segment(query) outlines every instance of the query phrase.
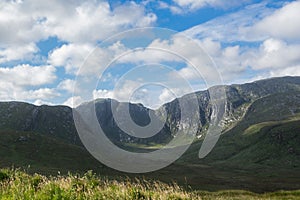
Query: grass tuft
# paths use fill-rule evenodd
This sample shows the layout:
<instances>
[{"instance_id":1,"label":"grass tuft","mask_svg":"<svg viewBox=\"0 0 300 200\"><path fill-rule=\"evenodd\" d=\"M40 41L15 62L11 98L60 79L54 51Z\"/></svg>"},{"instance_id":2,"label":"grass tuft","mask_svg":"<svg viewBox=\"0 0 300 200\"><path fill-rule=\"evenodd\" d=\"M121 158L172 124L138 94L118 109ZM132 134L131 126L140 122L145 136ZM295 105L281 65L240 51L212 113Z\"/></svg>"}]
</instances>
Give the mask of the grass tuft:
<instances>
[{"instance_id":1,"label":"grass tuft","mask_svg":"<svg viewBox=\"0 0 300 200\"><path fill-rule=\"evenodd\" d=\"M175 183L167 184L157 181L150 181L138 179L132 180L111 180L98 176L91 171L89 171L83 175L73 174L69 174L65 176L60 176L62 175L48 177L37 174L30 175L18 169L3 169L0 172L2 178L0 184L0 199L29 200L35 199L46 200L51 199L58 200L63 199L67 200L80 199L119 199L138 200L142 199L146 200L153 199L221 199L299 199L300 195L300 191L280 191L271 193L259 194L246 191L230 190L214 192L198 191L186 191Z\"/></svg>"}]
</instances>

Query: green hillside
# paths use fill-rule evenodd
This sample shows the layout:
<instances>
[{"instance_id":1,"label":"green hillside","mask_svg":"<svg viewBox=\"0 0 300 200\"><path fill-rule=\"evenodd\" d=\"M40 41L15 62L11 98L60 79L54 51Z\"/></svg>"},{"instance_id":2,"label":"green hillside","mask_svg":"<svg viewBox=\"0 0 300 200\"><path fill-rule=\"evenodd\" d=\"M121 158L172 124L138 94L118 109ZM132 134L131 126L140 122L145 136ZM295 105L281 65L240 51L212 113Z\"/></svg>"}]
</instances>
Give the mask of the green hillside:
<instances>
[{"instance_id":1,"label":"green hillside","mask_svg":"<svg viewBox=\"0 0 300 200\"><path fill-rule=\"evenodd\" d=\"M58 171L65 174L69 171L78 172L83 172L92 169L100 169L104 170L107 169L96 160L86 151L84 147L65 143L64 141L38 133L14 131L1 131L0 134L1 139L0 142L0 156L1 158L0 167L9 167L13 166L17 167L21 167L31 172L39 172L45 174L57 174Z\"/></svg>"},{"instance_id":2,"label":"green hillside","mask_svg":"<svg viewBox=\"0 0 300 200\"><path fill-rule=\"evenodd\" d=\"M155 172L144 174L131 174L121 173L104 166L92 157L81 144L74 125L71 108L63 106L35 106L30 104L17 102L0 102L0 167L22 167L30 173L38 172L47 175L67 174L68 171L82 173L91 170L112 180L127 177L132 180L137 177L149 180L159 180L165 183L175 181L180 185L187 188L212 191L237 189L244 189L257 192L298 189L300 188L300 134L300 77L285 77L283 78L269 79L241 85L226 86L227 101L223 132L217 144L205 159L198 159L198 153L204 137L196 140L182 157L170 166ZM176 125L180 119L180 111L177 100L161 106L167 110L167 123L159 135L147 140L129 137L116 126L111 114L111 100L96 100L96 109L99 122L107 131L108 137L121 147L137 152L143 152L152 151L159 148L172 137L172 131L176 130ZM200 112L199 134L205 135L205 128L209 122L211 113L208 91L197 92ZM148 113L153 111L138 104L129 104L131 115L138 124L147 125ZM115 102L119 105L126 105L126 103ZM189 95L182 97L191 100Z\"/></svg>"}]
</instances>

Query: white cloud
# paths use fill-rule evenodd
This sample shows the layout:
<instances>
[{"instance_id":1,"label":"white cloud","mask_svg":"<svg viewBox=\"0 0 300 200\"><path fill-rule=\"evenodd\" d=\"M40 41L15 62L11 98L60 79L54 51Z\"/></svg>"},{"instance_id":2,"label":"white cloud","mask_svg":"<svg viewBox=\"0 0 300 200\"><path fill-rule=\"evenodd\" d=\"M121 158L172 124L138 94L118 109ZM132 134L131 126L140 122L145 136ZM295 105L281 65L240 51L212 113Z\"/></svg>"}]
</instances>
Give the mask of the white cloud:
<instances>
[{"instance_id":1,"label":"white cloud","mask_svg":"<svg viewBox=\"0 0 300 200\"><path fill-rule=\"evenodd\" d=\"M54 50L49 54L48 63L54 66L60 66L64 67L67 73L72 74L76 74L80 68L80 75L95 75L99 74L100 70L105 68L113 59L117 55L127 50L121 42L116 42L108 47L102 48L89 44L70 44L64 45Z\"/></svg>"},{"instance_id":2,"label":"white cloud","mask_svg":"<svg viewBox=\"0 0 300 200\"><path fill-rule=\"evenodd\" d=\"M189 66L190 67L186 67L181 69L177 72L176 73L180 74L184 79L188 80L199 79L200 75L193 67Z\"/></svg>"},{"instance_id":3,"label":"white cloud","mask_svg":"<svg viewBox=\"0 0 300 200\"><path fill-rule=\"evenodd\" d=\"M178 86L176 87L172 87L164 88L161 92L158 97L159 101L159 105L161 105L171 101L177 98L184 96L186 94L191 94L192 92L199 91L199 89L203 89L202 87L197 89L198 90L193 90L192 88L188 88L184 86Z\"/></svg>"},{"instance_id":4,"label":"white cloud","mask_svg":"<svg viewBox=\"0 0 300 200\"><path fill-rule=\"evenodd\" d=\"M219 1L212 0L214 1L208 0L172 0L180 6L183 7L185 7L191 10L195 10L202 7L213 4L217 3Z\"/></svg>"},{"instance_id":5,"label":"white cloud","mask_svg":"<svg viewBox=\"0 0 300 200\"><path fill-rule=\"evenodd\" d=\"M292 70L297 74L296 66L299 66L300 56L299 57L300 47L300 37L298 33L300 32L300 12L300 1L289 2L284 4L280 3L281 8L276 8L269 6L267 2L260 3L247 6L239 11L215 19L203 24L194 27L184 32L188 35L199 40L199 44L204 48L213 59L217 65L220 72L223 78L226 82L237 79L247 81L245 77L249 71L254 74L247 79L252 79L256 77L266 78L274 76L289 75L293 75ZM258 72L261 76L257 76Z\"/></svg>"},{"instance_id":6,"label":"white cloud","mask_svg":"<svg viewBox=\"0 0 300 200\"><path fill-rule=\"evenodd\" d=\"M167 40L156 39L149 45L145 48L126 55L119 59L118 62L122 63L126 63L126 62L138 64L151 63L174 62L183 63L193 65L197 68L206 79L211 80L217 80L215 68L210 58L202 48L200 47L198 42L187 37L181 34L178 34ZM174 65L169 67L174 68Z\"/></svg>"},{"instance_id":7,"label":"white cloud","mask_svg":"<svg viewBox=\"0 0 300 200\"><path fill-rule=\"evenodd\" d=\"M290 67L295 68L294 66L298 65L300 61L300 45L296 43L289 44L282 40L275 39L273 38L269 38L262 42L259 47L251 47L235 45L225 47L221 48L220 42L212 41L209 42L201 41L198 42L202 45L204 49L208 49L207 51L217 65L218 69L222 76L223 80L227 82L237 79L243 79L242 76L246 75L248 66L249 68L257 73L261 70L267 70L263 78L266 78L274 76L287 75L293 75L290 73ZM191 76L194 73L190 73Z\"/></svg>"},{"instance_id":8,"label":"white cloud","mask_svg":"<svg viewBox=\"0 0 300 200\"><path fill-rule=\"evenodd\" d=\"M30 44L20 45L11 45L5 48L1 49L0 50L0 63L3 63L16 60L22 60L26 59L28 60L31 58L33 58L33 54L37 52L38 52L38 50L37 46L33 43L28 43Z\"/></svg>"},{"instance_id":9,"label":"white cloud","mask_svg":"<svg viewBox=\"0 0 300 200\"><path fill-rule=\"evenodd\" d=\"M33 90L23 91L20 93L16 94L16 99L22 99L26 100L39 99L45 100L60 96L60 95L55 89L51 88L39 88L41 89Z\"/></svg>"},{"instance_id":10,"label":"white cloud","mask_svg":"<svg viewBox=\"0 0 300 200\"><path fill-rule=\"evenodd\" d=\"M44 100L51 99L59 96L60 95L55 89L51 88L47 88L31 89L33 88L40 87L44 85L53 83L57 79L55 74L56 70L53 66L32 66L25 64L27 65L20 65L10 68L0 68L0 98L3 100L33 100L37 99Z\"/></svg>"},{"instance_id":11,"label":"white cloud","mask_svg":"<svg viewBox=\"0 0 300 200\"><path fill-rule=\"evenodd\" d=\"M299 65L290 66L285 68L279 69L274 69L270 71L270 76L274 77L289 76L300 76L300 65L298 64Z\"/></svg>"},{"instance_id":12,"label":"white cloud","mask_svg":"<svg viewBox=\"0 0 300 200\"><path fill-rule=\"evenodd\" d=\"M189 11L194 11L201 8L206 7L212 7L223 8L225 9L234 7L249 3L250 2L252 1L248 0L234 0L230 1L218 0L173 0L177 5Z\"/></svg>"},{"instance_id":13,"label":"white cloud","mask_svg":"<svg viewBox=\"0 0 300 200\"><path fill-rule=\"evenodd\" d=\"M168 102L187 93L191 93L191 90L184 88L175 86L170 88L161 88L155 87L149 90L145 88L140 88L139 87L141 83L127 80L122 88L115 90L93 90L93 99L104 98L108 98L115 99L122 102L141 103L145 106L149 108L155 109ZM139 88L138 90L135 89Z\"/></svg>"},{"instance_id":14,"label":"white cloud","mask_svg":"<svg viewBox=\"0 0 300 200\"><path fill-rule=\"evenodd\" d=\"M74 42L81 42L94 41L101 40L106 38L112 34L124 30L124 28L139 27L149 26L156 21L156 16L152 13L146 14L144 7L133 2L122 5L117 7L113 10L111 10L109 4L103 1L95 3L95 1L88 1L76 6L77 5L72 5L74 6L68 16L63 13L64 16L56 17L53 21L49 20L49 23L45 23L52 29L53 33L63 40Z\"/></svg>"},{"instance_id":15,"label":"white cloud","mask_svg":"<svg viewBox=\"0 0 300 200\"><path fill-rule=\"evenodd\" d=\"M21 86L38 86L46 84L51 83L56 79L56 75L55 74L56 70L53 66L49 65L45 66L31 66L27 64L23 64L25 65L19 65L12 68L0 68L0 81L3 82L11 83L12 85Z\"/></svg>"},{"instance_id":16,"label":"white cloud","mask_svg":"<svg viewBox=\"0 0 300 200\"><path fill-rule=\"evenodd\" d=\"M194 39L196 43L197 42L209 56L214 64L216 69L214 73L219 73L224 81L231 80L235 78L241 74L247 67L245 60L248 56L242 48L238 45L226 46L228 47L222 47L221 42L215 41L210 38L205 38L201 40ZM179 71L182 76L189 80L199 79L199 76L205 79L209 76L210 71L204 70L205 68L200 67L200 70L196 71L190 66L186 66L188 67L183 68ZM216 77L219 74L215 74Z\"/></svg>"},{"instance_id":17,"label":"white cloud","mask_svg":"<svg viewBox=\"0 0 300 200\"><path fill-rule=\"evenodd\" d=\"M266 40L265 40L260 47L259 50L253 49L251 53L249 53L249 57L247 61L246 61L248 65L249 65L254 69L280 69L284 71L287 67L298 65L300 61L300 45L298 44L288 44L285 42L281 40L271 38Z\"/></svg>"},{"instance_id":18,"label":"white cloud","mask_svg":"<svg viewBox=\"0 0 300 200\"><path fill-rule=\"evenodd\" d=\"M43 38L47 35L44 32L42 23L39 23L39 18L36 12L38 11L33 8L32 2L28 1L23 2L11 1L1 1L0 4L0 41L1 45L5 45L10 44L14 45L23 44L29 44L37 41ZM40 4L43 2L35 2ZM49 10L50 7L46 8Z\"/></svg>"},{"instance_id":19,"label":"white cloud","mask_svg":"<svg viewBox=\"0 0 300 200\"><path fill-rule=\"evenodd\" d=\"M176 98L176 96L168 89L163 89L163 90L162 92L159 96L160 103L164 103L169 102Z\"/></svg>"},{"instance_id":20,"label":"white cloud","mask_svg":"<svg viewBox=\"0 0 300 200\"><path fill-rule=\"evenodd\" d=\"M64 67L66 72L70 74L75 74L84 62L88 55L91 55L80 72L88 78L95 76L117 55L129 50L121 42L117 42L108 47L95 49L96 41L100 41L118 32L134 27L152 26L156 20L156 15L145 10L146 2L139 4L132 2L120 4L113 8L105 1L75 1L71 0L63 1L47 1L30 0L26 1L0 1L0 63L15 61L33 60L39 51L36 43L51 36L67 42L49 53L47 61L49 65L42 66L20 65L10 68L0 68L0 99L36 100L35 104L49 103L48 99L58 97L62 91L72 92L74 81L69 79L63 81L54 88L48 88L47 84L51 84L56 80L55 67ZM251 5L241 9L237 12L230 13L185 31L190 36L197 38L196 42L212 57L225 80L232 80L239 76L243 76L249 68L257 72L261 70L268 71L262 76L294 75L299 74L300 48L299 42L300 22L300 0L285 4L282 8L269 7L267 2ZM119 62L129 62L135 64L145 63L182 62L185 57L192 63L199 67L204 78L214 79L217 75L207 64L206 58L197 51L194 42L183 37L175 37L168 41L155 40L148 47L122 57ZM173 0L173 3L157 2L161 9L169 9L175 14L182 14L205 7L227 8L245 4L249 1L194 0ZM119 91L103 90L94 90L93 97L114 98L121 100L128 100L128 93L141 84L137 81L127 81ZM177 71L179 74L189 81L199 78L192 66L188 66ZM162 103L171 99L171 94L164 89L158 98ZM83 101L78 97L68 98L65 104L71 105L72 100L78 102ZM149 95L149 91L144 91L143 95ZM167 51L177 52L177 56ZM256 42L254 46L251 42ZM94 54L90 54L94 49Z\"/></svg>"},{"instance_id":21,"label":"white cloud","mask_svg":"<svg viewBox=\"0 0 300 200\"><path fill-rule=\"evenodd\" d=\"M221 46L220 42L215 41L211 38L205 38L201 40L195 39L196 43L197 41L201 47L205 50L208 55L219 55L221 53L220 49L221 51Z\"/></svg>"},{"instance_id":22,"label":"white cloud","mask_svg":"<svg viewBox=\"0 0 300 200\"><path fill-rule=\"evenodd\" d=\"M190 85L181 78L179 78L180 74L169 74L165 71L162 71L162 76L165 77L163 81L157 82L149 82L145 80L139 80L135 81L131 80L121 80L118 84L114 89L105 89L93 90L93 99L104 98L108 98L115 99L119 101L124 102L141 103L147 107L155 109L165 103L189 93L193 92L194 90L191 85Z\"/></svg>"},{"instance_id":23,"label":"white cloud","mask_svg":"<svg viewBox=\"0 0 300 200\"><path fill-rule=\"evenodd\" d=\"M54 66L60 66L65 68L67 73L75 73L83 63L85 59L92 51L95 47L89 44L69 44L61 46L61 47L54 50L50 53L48 58L48 62Z\"/></svg>"},{"instance_id":24,"label":"white cloud","mask_svg":"<svg viewBox=\"0 0 300 200\"><path fill-rule=\"evenodd\" d=\"M186 34L192 37L201 39L209 37L223 42L244 41L262 41L271 37L290 41L295 40L299 41L300 39L299 33L300 29L300 1L295 1L284 4L283 7L277 9L269 6L266 2L250 5L236 12L231 13L206 22L206 23L195 26L185 31Z\"/></svg>"},{"instance_id":25,"label":"white cloud","mask_svg":"<svg viewBox=\"0 0 300 200\"><path fill-rule=\"evenodd\" d=\"M120 88L116 88L112 90L108 90L104 89L96 90L93 91L93 97L94 99L103 98L108 98L115 99L122 102L141 103L145 106L151 108L156 108L164 103L166 103L159 100L160 91L158 87L155 87L151 89L147 89L147 85L149 87L152 85L145 84L144 86L143 82L137 81L128 80L124 80L122 83Z\"/></svg>"},{"instance_id":26,"label":"white cloud","mask_svg":"<svg viewBox=\"0 0 300 200\"><path fill-rule=\"evenodd\" d=\"M174 14L179 14L177 15L182 14L184 13L183 9L178 6L171 5L167 3L162 1L158 1L158 8L161 9L168 9Z\"/></svg>"},{"instance_id":27,"label":"white cloud","mask_svg":"<svg viewBox=\"0 0 300 200\"><path fill-rule=\"evenodd\" d=\"M299 36L300 28L300 1L295 1L290 3L289 3L263 19L255 24L252 29L254 29L250 31L256 34L264 36L268 35L268 36L286 40L300 40L300 34Z\"/></svg>"},{"instance_id":28,"label":"white cloud","mask_svg":"<svg viewBox=\"0 0 300 200\"><path fill-rule=\"evenodd\" d=\"M79 96L74 96L69 98L61 105L65 105L68 106L72 108L74 108L78 106L85 101Z\"/></svg>"},{"instance_id":29,"label":"white cloud","mask_svg":"<svg viewBox=\"0 0 300 200\"><path fill-rule=\"evenodd\" d=\"M264 2L247 6L239 11L223 15L207 22L193 27L183 32L193 38L201 39L208 38L222 42L248 41L254 41L261 40L265 39L265 37L254 34L250 31L251 27L258 22L267 16L271 15L276 9L268 7L266 3Z\"/></svg>"},{"instance_id":30,"label":"white cloud","mask_svg":"<svg viewBox=\"0 0 300 200\"><path fill-rule=\"evenodd\" d=\"M38 53L37 42L50 37L56 37L60 40L72 43L80 44L85 43L93 43L105 39L113 34L126 30L130 28L150 26L154 24L156 20L156 15L146 11L144 5L131 2L125 3L120 5L115 8L111 8L108 2L104 1L96 1L92 0L86 1L81 0L77 1L70 0L66 1L48 1L29 0L25 1L0 1L0 63L16 60L31 60L34 53Z\"/></svg>"},{"instance_id":31,"label":"white cloud","mask_svg":"<svg viewBox=\"0 0 300 200\"><path fill-rule=\"evenodd\" d=\"M139 81L127 80L122 80L121 84L120 85L119 83L120 87L115 88L112 90L108 90L104 89L96 90L93 91L93 99L102 98L111 98L116 99L120 101L128 102L131 98L133 94L139 87L143 85L143 83Z\"/></svg>"},{"instance_id":32,"label":"white cloud","mask_svg":"<svg viewBox=\"0 0 300 200\"><path fill-rule=\"evenodd\" d=\"M94 90L93 93L93 99L104 98L109 98L114 99L115 97L115 92L111 90L101 89L99 90Z\"/></svg>"},{"instance_id":33,"label":"white cloud","mask_svg":"<svg viewBox=\"0 0 300 200\"><path fill-rule=\"evenodd\" d=\"M29 90L25 88L21 87L16 87L11 84L1 83L0 92L0 96L1 100L16 100L20 101L35 100L39 99L42 100L47 100L52 99L56 97L59 97L60 95L55 89L51 88L41 88L34 90Z\"/></svg>"},{"instance_id":34,"label":"white cloud","mask_svg":"<svg viewBox=\"0 0 300 200\"><path fill-rule=\"evenodd\" d=\"M229 46L223 49L221 49L221 53L220 57L215 57L214 59L223 75L235 75L231 73L239 73L244 70L245 70L246 66L244 63L244 59L246 58L245 54L242 53L239 45L235 45L233 46ZM226 73L227 71L227 74L223 74Z\"/></svg>"},{"instance_id":35,"label":"white cloud","mask_svg":"<svg viewBox=\"0 0 300 200\"><path fill-rule=\"evenodd\" d=\"M34 101L33 104L38 106L45 105L56 105L51 102L47 101L46 101L39 99L38 99Z\"/></svg>"},{"instance_id":36,"label":"white cloud","mask_svg":"<svg viewBox=\"0 0 300 200\"><path fill-rule=\"evenodd\" d=\"M198 41L209 54L217 65L218 69L221 74L224 81L228 82L238 79L242 79L245 81L249 81L253 79L246 80L243 76L247 75L247 70L252 70L257 73L262 73L261 70L264 70L264 73L261 78L266 78L270 77L277 76L293 75L292 70L295 70L295 76L297 71L295 66L298 66L300 61L300 44L294 43L290 44L282 40L270 38L263 41L259 47L252 47L236 45L229 46L225 47L221 47L220 42L215 41L205 42L206 40ZM193 75L193 73L186 68L181 70L182 74Z\"/></svg>"},{"instance_id":37,"label":"white cloud","mask_svg":"<svg viewBox=\"0 0 300 200\"><path fill-rule=\"evenodd\" d=\"M73 93L74 91L75 81L70 79L65 79L67 80L64 80L58 84L57 88L61 90L64 90L70 93Z\"/></svg>"},{"instance_id":38,"label":"white cloud","mask_svg":"<svg viewBox=\"0 0 300 200\"><path fill-rule=\"evenodd\" d=\"M113 9L109 5L107 1L95 1L91 0L87 1L74 1L70 0L66 1L47 1L30 0L26 1L0 1L0 42L17 43L26 43L35 42L50 36L57 36L59 39L70 42L84 42L101 40L113 34L128 28L148 26L152 25L156 20L156 16L152 13L147 13L143 5L139 5L133 2L123 4Z\"/></svg>"}]
</instances>

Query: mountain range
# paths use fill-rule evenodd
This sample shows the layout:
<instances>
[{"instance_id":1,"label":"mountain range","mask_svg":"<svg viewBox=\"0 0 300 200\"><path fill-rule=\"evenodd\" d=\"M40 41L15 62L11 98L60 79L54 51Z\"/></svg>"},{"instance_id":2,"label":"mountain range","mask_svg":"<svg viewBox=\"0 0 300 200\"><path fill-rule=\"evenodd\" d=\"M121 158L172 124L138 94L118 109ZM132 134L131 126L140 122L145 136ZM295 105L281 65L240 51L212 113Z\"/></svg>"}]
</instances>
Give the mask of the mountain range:
<instances>
[{"instance_id":1,"label":"mountain range","mask_svg":"<svg viewBox=\"0 0 300 200\"><path fill-rule=\"evenodd\" d=\"M141 175L165 181L175 180L180 183L191 185L191 187L211 190L220 189L249 189L255 191L261 191L283 189L300 189L300 183L300 81L300 77L280 77L256 81L251 83L222 86L216 86L205 91L201 91L183 96L163 105L157 110L148 109L141 104L121 102L111 99L98 99L92 102L95 106L97 119L109 139L118 146L131 151L142 152L152 151L158 149L175 137L174 133L181 127L181 117L180 102L191 102L196 100L199 112L197 127L196 138L186 153L176 162L164 169L151 173ZM18 102L0 102L0 157L0 167L9 167L13 166L25 168L31 172L41 172L47 174L54 174L58 171L65 173L69 171L83 172L90 169L108 176L121 176L125 174L111 169L103 165L91 156L82 144L74 123L72 109L66 106L36 106L28 103ZM211 92L221 88L225 91L226 99L221 122L222 128L222 134L214 149L203 159L198 159L198 153L212 119L213 111L213 105L211 101ZM159 113L159 117L163 117L167 121L157 135L147 138L139 138L128 134L119 128L113 116L114 109L129 106L129 112L134 122L142 127L150 123L150 116ZM133 177L140 175L126 174L126 176ZM84 104L80 106L84 108Z\"/></svg>"}]
</instances>

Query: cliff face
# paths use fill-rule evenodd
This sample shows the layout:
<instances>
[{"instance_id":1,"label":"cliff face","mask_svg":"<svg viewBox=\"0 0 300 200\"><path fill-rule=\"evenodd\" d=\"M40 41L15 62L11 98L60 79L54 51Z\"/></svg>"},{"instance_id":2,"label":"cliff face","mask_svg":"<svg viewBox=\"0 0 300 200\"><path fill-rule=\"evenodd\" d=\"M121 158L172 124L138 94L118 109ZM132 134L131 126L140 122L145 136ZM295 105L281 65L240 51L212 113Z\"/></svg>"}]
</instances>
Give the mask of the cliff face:
<instances>
[{"instance_id":1,"label":"cliff face","mask_svg":"<svg viewBox=\"0 0 300 200\"><path fill-rule=\"evenodd\" d=\"M258 81L250 83L239 85L224 86L226 97L225 113L221 122L223 128L223 132L235 126L246 114L251 105L260 99L266 97L270 96L271 100L273 98L280 99L282 95L286 96L288 94L296 94L300 92L300 77L285 77L281 78L276 78ZM215 88L212 88L207 91L201 91L196 93L197 98L198 100L200 117L199 124L199 128L198 135L203 135L211 119L212 109L210 100L210 95L209 91L213 90ZM180 111L179 100L177 99L173 101L164 105L159 109L165 109L167 112L167 124L171 131L171 133L175 131L180 121ZM288 108L284 108L276 101L270 101L265 107L278 107L278 109L288 109ZM183 98L187 99L191 98L190 94L182 97ZM266 120L268 116L261 116L261 121L265 117ZM281 104L284 104L287 99L285 98ZM290 100L297 102L296 98ZM300 110L295 108L290 108L294 110ZM266 115L262 113L261 113L261 115ZM273 95L277 95L276 97ZM194 99L190 99L191 101ZM284 106L288 107L288 105Z\"/></svg>"}]
</instances>

